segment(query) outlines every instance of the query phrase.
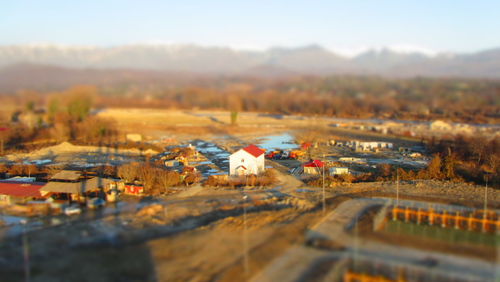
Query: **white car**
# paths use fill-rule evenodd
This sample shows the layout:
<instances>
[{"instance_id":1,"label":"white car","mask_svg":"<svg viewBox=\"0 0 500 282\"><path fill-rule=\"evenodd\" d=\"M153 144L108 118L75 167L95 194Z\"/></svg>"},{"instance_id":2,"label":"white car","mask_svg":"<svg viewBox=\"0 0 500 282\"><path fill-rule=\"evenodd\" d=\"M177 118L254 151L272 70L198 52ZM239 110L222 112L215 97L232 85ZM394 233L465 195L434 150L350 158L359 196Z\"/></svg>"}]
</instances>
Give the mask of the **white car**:
<instances>
[{"instance_id":1,"label":"white car","mask_svg":"<svg viewBox=\"0 0 500 282\"><path fill-rule=\"evenodd\" d=\"M82 211L80 207L76 206L70 206L64 209L64 213L69 216L72 215L80 214Z\"/></svg>"}]
</instances>

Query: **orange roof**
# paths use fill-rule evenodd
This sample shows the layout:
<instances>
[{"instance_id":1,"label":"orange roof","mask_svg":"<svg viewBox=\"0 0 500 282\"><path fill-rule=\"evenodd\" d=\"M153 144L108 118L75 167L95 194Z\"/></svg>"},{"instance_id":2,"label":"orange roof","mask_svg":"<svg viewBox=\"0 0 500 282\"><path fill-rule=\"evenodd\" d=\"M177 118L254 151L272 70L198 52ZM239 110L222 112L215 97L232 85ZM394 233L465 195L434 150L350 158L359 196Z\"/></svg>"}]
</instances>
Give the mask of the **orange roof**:
<instances>
[{"instance_id":1,"label":"orange roof","mask_svg":"<svg viewBox=\"0 0 500 282\"><path fill-rule=\"evenodd\" d=\"M20 182L0 182L0 194L18 197L41 197L40 189L43 187L45 183L33 182L28 183Z\"/></svg>"},{"instance_id":2,"label":"orange roof","mask_svg":"<svg viewBox=\"0 0 500 282\"><path fill-rule=\"evenodd\" d=\"M252 144L242 149L244 150L255 157L259 157L261 155L265 153L266 152L255 145Z\"/></svg>"}]
</instances>

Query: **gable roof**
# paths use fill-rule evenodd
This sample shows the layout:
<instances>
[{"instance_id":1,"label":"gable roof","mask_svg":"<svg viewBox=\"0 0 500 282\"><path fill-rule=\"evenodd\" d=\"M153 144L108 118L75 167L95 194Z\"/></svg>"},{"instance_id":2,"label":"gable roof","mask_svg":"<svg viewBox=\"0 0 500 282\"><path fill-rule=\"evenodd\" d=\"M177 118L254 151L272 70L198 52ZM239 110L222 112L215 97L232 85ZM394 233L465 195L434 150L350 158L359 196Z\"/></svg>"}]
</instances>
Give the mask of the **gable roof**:
<instances>
[{"instance_id":1,"label":"gable roof","mask_svg":"<svg viewBox=\"0 0 500 282\"><path fill-rule=\"evenodd\" d=\"M247 152L253 156L255 157L259 157L261 155L265 153L266 152L257 146L252 144L248 146L242 149Z\"/></svg>"},{"instance_id":2,"label":"gable roof","mask_svg":"<svg viewBox=\"0 0 500 282\"><path fill-rule=\"evenodd\" d=\"M41 197L40 189L44 186L45 183L33 182L28 183L18 182L12 182L2 181L0 184L0 195L6 195L18 197Z\"/></svg>"},{"instance_id":3,"label":"gable roof","mask_svg":"<svg viewBox=\"0 0 500 282\"><path fill-rule=\"evenodd\" d=\"M51 177L50 179L75 181L79 179L81 175L81 172L79 171L61 170L63 171L58 172Z\"/></svg>"},{"instance_id":4,"label":"gable roof","mask_svg":"<svg viewBox=\"0 0 500 282\"><path fill-rule=\"evenodd\" d=\"M304 167L322 167L324 166L324 162L323 162L319 160L313 160L304 164Z\"/></svg>"},{"instance_id":5,"label":"gable roof","mask_svg":"<svg viewBox=\"0 0 500 282\"><path fill-rule=\"evenodd\" d=\"M40 190L44 192L59 193L68 193L75 194L82 193L99 190L99 187L103 187L114 181L109 179L104 178L92 177L94 178L84 180L79 182L60 182L52 181L48 183Z\"/></svg>"}]
</instances>

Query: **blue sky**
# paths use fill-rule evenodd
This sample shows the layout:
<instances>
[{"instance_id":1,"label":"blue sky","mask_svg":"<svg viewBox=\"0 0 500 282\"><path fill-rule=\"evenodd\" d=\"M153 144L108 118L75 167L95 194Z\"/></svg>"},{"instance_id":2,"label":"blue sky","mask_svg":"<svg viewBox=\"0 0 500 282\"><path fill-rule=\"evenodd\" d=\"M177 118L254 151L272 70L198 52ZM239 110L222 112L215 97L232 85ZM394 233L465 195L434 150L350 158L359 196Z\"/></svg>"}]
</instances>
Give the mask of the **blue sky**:
<instances>
[{"instance_id":1,"label":"blue sky","mask_svg":"<svg viewBox=\"0 0 500 282\"><path fill-rule=\"evenodd\" d=\"M259 1L216 0L196 1L192 0L172 1L137 0L133 1L63 0L2 0L0 4L0 45L35 43L54 43L66 45L92 45L107 46L143 43L192 43L204 45L230 46L238 48L263 49L273 46L293 47L317 43L327 48L352 50L359 48L387 46L417 46L439 51L471 52L500 46L500 1L424 0L407 1L403 0L386 1L380 0L310 1Z\"/></svg>"}]
</instances>

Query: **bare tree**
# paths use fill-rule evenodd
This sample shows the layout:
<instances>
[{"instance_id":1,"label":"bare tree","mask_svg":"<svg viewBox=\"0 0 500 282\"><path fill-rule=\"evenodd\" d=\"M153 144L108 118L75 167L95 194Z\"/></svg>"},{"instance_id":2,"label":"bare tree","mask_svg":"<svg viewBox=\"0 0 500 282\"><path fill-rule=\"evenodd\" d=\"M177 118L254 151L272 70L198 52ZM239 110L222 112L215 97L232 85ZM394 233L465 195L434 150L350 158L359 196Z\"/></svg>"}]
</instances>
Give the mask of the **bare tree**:
<instances>
[{"instance_id":1,"label":"bare tree","mask_svg":"<svg viewBox=\"0 0 500 282\"><path fill-rule=\"evenodd\" d=\"M126 164L119 167L117 173L119 177L123 179L127 182L132 182L138 178L139 174L140 167L138 163L129 163L131 164Z\"/></svg>"},{"instance_id":2,"label":"bare tree","mask_svg":"<svg viewBox=\"0 0 500 282\"><path fill-rule=\"evenodd\" d=\"M148 164L144 165L145 166L140 167L138 177L139 179L142 183L144 187L146 193L151 193L157 181L157 168L152 167Z\"/></svg>"},{"instance_id":3,"label":"bare tree","mask_svg":"<svg viewBox=\"0 0 500 282\"><path fill-rule=\"evenodd\" d=\"M160 192L166 192L167 188L178 185L180 181L180 175L178 172L174 171L169 171L159 170L158 177L157 179L160 186Z\"/></svg>"}]
</instances>

